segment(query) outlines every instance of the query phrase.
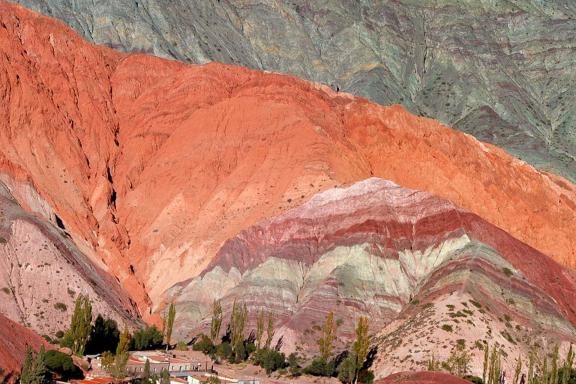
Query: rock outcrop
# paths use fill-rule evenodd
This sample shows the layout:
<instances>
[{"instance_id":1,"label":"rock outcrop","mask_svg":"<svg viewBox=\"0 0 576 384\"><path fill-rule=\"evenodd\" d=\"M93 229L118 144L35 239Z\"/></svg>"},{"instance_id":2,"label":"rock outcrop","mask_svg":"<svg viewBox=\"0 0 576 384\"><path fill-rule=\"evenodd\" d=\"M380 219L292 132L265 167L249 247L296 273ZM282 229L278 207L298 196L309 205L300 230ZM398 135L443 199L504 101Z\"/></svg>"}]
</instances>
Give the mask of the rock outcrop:
<instances>
[{"instance_id":1,"label":"rock outcrop","mask_svg":"<svg viewBox=\"0 0 576 384\"><path fill-rule=\"evenodd\" d=\"M576 103L574 62L576 55L572 42L576 37L576 10L571 3L563 0L509 2L479 1L439 2L435 0L380 2L336 1L322 2L298 1L174 0L167 5L163 0L95 2L89 0L63 1L57 0L17 0L22 4L62 20L92 41L129 52L145 52L186 62L203 63L214 61L285 73L330 85L385 105L399 103L414 113L433 117L480 139L497 145L538 167L576 180L576 138L572 128L576 122L574 109L570 107Z\"/></svg>"},{"instance_id":2,"label":"rock outcrop","mask_svg":"<svg viewBox=\"0 0 576 384\"><path fill-rule=\"evenodd\" d=\"M0 3L0 170L19 204L43 217L60 222L83 255L118 279L145 316L162 309L162 293L174 284L197 276L209 265L225 242L250 226L299 205L318 192L377 175L406 187L432 192L477 215L566 266L576 266L576 240L571 236L576 226L576 188L562 178L540 172L495 147L448 128L432 120L413 116L400 106L382 107L330 88L289 77L220 64L194 66L143 55L126 55L87 43L60 23L9 3Z\"/></svg>"},{"instance_id":3,"label":"rock outcrop","mask_svg":"<svg viewBox=\"0 0 576 384\"><path fill-rule=\"evenodd\" d=\"M374 364L378 377L400 370L422 369L430 357L447 358L457 339L466 340L477 356L473 369L481 369L483 350L475 346L476 342L498 342L510 357L527 352L532 344L544 334L549 344L576 340L576 274L475 215L431 194L402 188L393 183L375 177L345 188L331 189L316 195L302 206L248 228L225 243L214 260L199 277L177 285L169 291L166 300L175 302L180 315L177 321L178 336L185 338L209 328L211 304L220 299L227 319L233 302L245 302L253 321L260 310L271 311L276 322L275 340L281 340L284 350L307 354L315 349L317 327L331 311L340 322L338 341L342 344L353 339L356 318L368 315L373 331L381 334L378 339L379 357ZM442 330L444 324L450 325L454 332Z\"/></svg>"}]
</instances>

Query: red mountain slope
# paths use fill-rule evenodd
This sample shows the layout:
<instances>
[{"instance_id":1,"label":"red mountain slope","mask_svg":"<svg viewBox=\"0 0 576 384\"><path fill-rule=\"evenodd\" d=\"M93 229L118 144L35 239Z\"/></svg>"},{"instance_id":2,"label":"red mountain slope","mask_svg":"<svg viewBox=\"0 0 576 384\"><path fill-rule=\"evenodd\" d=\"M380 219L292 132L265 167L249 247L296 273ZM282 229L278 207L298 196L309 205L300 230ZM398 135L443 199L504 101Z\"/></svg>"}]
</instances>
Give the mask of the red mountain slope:
<instances>
[{"instance_id":1,"label":"red mountain slope","mask_svg":"<svg viewBox=\"0 0 576 384\"><path fill-rule=\"evenodd\" d=\"M118 277L142 309L158 303L162 292L176 282L195 276L208 265L224 241L263 218L271 217L301 202L320 190L365 179L373 174L407 187L435 193L480 216L565 265L576 266L576 187L557 177L541 173L495 148L427 119L416 117L397 106L386 108L294 78L217 64L193 66L141 55L128 56L88 44L62 24L14 5L0 2L0 173L22 206L51 217L51 206L82 251Z\"/></svg>"},{"instance_id":2,"label":"red mountain slope","mask_svg":"<svg viewBox=\"0 0 576 384\"><path fill-rule=\"evenodd\" d=\"M30 330L8 319L0 313L0 367L5 371L0 374L0 380L14 372L19 372L22 362L24 359L27 345L31 346L34 350L38 350L41 345L47 345L42 338Z\"/></svg>"}]
</instances>

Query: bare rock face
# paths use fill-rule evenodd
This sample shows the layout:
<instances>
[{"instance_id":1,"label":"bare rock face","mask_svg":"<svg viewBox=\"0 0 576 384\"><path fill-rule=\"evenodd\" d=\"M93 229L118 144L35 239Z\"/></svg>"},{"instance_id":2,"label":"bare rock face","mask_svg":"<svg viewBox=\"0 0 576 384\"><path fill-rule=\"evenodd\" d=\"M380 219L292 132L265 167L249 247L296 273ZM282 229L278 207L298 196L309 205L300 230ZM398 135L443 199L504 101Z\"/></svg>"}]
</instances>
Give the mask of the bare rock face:
<instances>
[{"instance_id":1,"label":"bare rock face","mask_svg":"<svg viewBox=\"0 0 576 384\"><path fill-rule=\"evenodd\" d=\"M434 0L414 1L357 1L183 0L107 1L17 0L22 4L48 15L61 19L91 41L129 52L145 52L186 62L203 63L214 61L285 73L330 85L385 105L400 103L413 113L432 117L483 140L497 145L538 167L565 176L574 181L576 177L576 138L572 128L576 122L574 109L576 77L573 67L576 57L572 42L576 37L576 11L569 0L506 2L476 0L440 2Z\"/></svg>"},{"instance_id":2,"label":"bare rock face","mask_svg":"<svg viewBox=\"0 0 576 384\"><path fill-rule=\"evenodd\" d=\"M0 374L0 379L7 382L12 383L17 382L15 377L19 372L24 359L27 345L36 351L43 345L47 348L49 347L43 338L21 325L10 320L0 313L0 366L3 370Z\"/></svg>"},{"instance_id":3,"label":"bare rock face","mask_svg":"<svg viewBox=\"0 0 576 384\"><path fill-rule=\"evenodd\" d=\"M163 292L177 283L199 276L212 262L225 242L250 226L301 204L320 191L377 176L414 189L427 191L450 200L566 266L576 266L576 188L564 179L538 171L492 146L445 127L432 120L413 116L400 106L382 107L329 88L289 77L220 64L194 66L143 55L126 55L87 43L60 23L9 3L0 3L0 170L18 203L48 220L60 221L80 251L101 269L117 278L145 317L163 309ZM293 285L300 283L291 272L301 259L281 259ZM325 279L325 269L319 268L318 287L332 289ZM330 262L340 263L346 255L334 254ZM362 268L362 273L376 273Z\"/></svg>"},{"instance_id":4,"label":"bare rock face","mask_svg":"<svg viewBox=\"0 0 576 384\"><path fill-rule=\"evenodd\" d=\"M547 345L554 341L567 344L576 339L576 275L539 252L520 242L476 215L456 207L453 203L430 194L403 188L391 182L372 177L348 187L331 189L316 195L303 205L246 229L224 244L213 261L200 276L171 288L165 301L174 301L180 314L176 325L179 337L184 338L208 328L210 308L214 300L221 300L226 319L234 301L246 303L254 325L255 314L262 310L273 311L277 329L275 336L286 352L297 351L304 354L315 352L318 327L328 312L333 312L340 323L339 341L344 343L353 340L355 321L360 316L367 316L375 333L379 352L374 368L378 378L399 370L423 369L431 356L445 360L458 339L465 340L475 357L472 367L476 374L481 373L484 342L499 343L508 356L517 356L519 352L526 354L533 342L545 335ZM450 331L444 330L443 325L450 325Z\"/></svg>"}]
</instances>

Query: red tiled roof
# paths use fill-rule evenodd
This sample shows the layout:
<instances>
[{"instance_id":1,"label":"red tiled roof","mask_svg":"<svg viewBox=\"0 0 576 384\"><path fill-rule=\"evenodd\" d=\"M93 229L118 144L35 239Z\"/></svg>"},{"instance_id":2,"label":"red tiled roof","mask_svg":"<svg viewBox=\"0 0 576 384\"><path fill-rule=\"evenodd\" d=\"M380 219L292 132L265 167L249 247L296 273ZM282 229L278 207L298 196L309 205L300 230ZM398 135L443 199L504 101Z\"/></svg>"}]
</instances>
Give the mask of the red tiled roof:
<instances>
[{"instance_id":1,"label":"red tiled roof","mask_svg":"<svg viewBox=\"0 0 576 384\"><path fill-rule=\"evenodd\" d=\"M114 379L111 377L97 377L93 378L88 378L78 381L73 382L76 384L109 384L114 382Z\"/></svg>"}]
</instances>

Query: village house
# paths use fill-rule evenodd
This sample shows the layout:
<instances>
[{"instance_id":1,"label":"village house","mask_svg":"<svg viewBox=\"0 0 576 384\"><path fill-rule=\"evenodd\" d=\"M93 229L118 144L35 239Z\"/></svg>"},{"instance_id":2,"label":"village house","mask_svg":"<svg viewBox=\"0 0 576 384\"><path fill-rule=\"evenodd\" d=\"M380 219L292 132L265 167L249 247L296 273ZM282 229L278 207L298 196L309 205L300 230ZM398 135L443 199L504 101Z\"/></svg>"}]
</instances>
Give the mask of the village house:
<instances>
[{"instance_id":1,"label":"village house","mask_svg":"<svg viewBox=\"0 0 576 384\"><path fill-rule=\"evenodd\" d=\"M139 376L144 372L144 368L147 360L149 362L151 374L158 374L164 370L168 371L172 376L181 377L186 377L189 373L196 372L207 372L212 370L212 361L202 353L191 351L184 353L166 353L159 351L135 351L130 353L129 359L127 363L126 369L128 373L135 376Z\"/></svg>"}]
</instances>

